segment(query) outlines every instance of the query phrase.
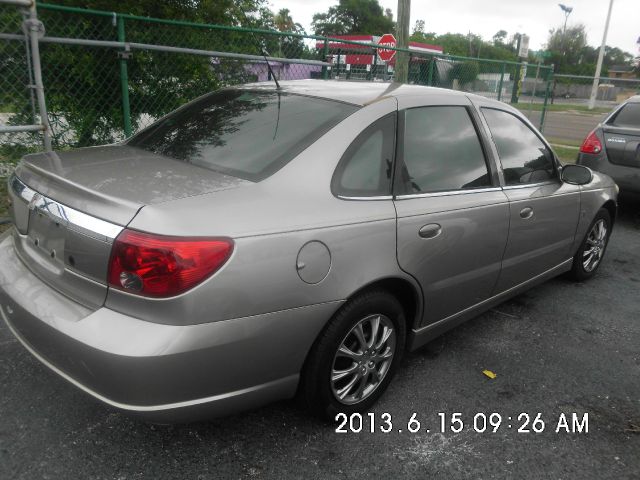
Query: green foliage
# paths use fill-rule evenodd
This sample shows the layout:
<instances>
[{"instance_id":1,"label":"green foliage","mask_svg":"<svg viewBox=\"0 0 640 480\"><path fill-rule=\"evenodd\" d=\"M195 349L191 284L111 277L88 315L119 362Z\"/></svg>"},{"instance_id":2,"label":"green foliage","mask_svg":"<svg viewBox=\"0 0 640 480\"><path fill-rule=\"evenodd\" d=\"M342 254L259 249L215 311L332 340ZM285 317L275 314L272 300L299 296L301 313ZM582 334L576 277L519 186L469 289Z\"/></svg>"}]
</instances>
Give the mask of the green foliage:
<instances>
[{"instance_id":1,"label":"green foliage","mask_svg":"<svg viewBox=\"0 0 640 480\"><path fill-rule=\"evenodd\" d=\"M56 147L67 146L74 147L113 142L124 138L120 62L115 49L84 47L54 44L41 44L41 55L48 108ZM152 51L134 50L126 61L132 124L134 131L192 99L226 84L243 83L253 79L241 61L223 59L214 62L210 57ZM266 7L266 0L128 0L118 1L96 0L59 0L57 4L173 19L223 25L274 28L274 15ZM293 57L302 54L304 45L298 38L273 36L253 37L243 32L179 26L127 19L125 23L125 40L133 42L255 54L261 54L260 44L270 53ZM51 36L105 40L118 40L118 31L112 17L60 12L39 6L39 16ZM18 96L3 84L8 81L23 86L29 84L28 78L3 80L0 96L2 111L13 110L12 124L33 124L32 108L27 95ZM0 65L3 71L26 73L24 49L15 49L16 42L0 42ZM13 46L13 50L5 54L6 49Z\"/></svg>"},{"instance_id":2,"label":"green foliage","mask_svg":"<svg viewBox=\"0 0 640 480\"><path fill-rule=\"evenodd\" d=\"M425 43L429 44L433 44L437 42L437 36L434 32L430 32L418 31L414 30L414 31L410 36L410 41Z\"/></svg>"},{"instance_id":3,"label":"green foliage","mask_svg":"<svg viewBox=\"0 0 640 480\"><path fill-rule=\"evenodd\" d=\"M326 36L349 34L365 34L380 35L393 32L395 28L394 23L388 11L386 15L377 0L339 0L339 4L329 8L326 13L317 13L313 15L312 27L316 35L328 35Z\"/></svg>"},{"instance_id":4,"label":"green foliage","mask_svg":"<svg viewBox=\"0 0 640 480\"><path fill-rule=\"evenodd\" d=\"M115 142L124 139L122 80L123 65L128 73L127 90L130 101L131 122L135 132L154 120L194 98L222 86L252 81L267 72L250 61L222 57L133 49L124 59L119 49L43 43L41 49L45 89L56 149ZM58 0L61 4L107 11L106 15L63 12L40 5L38 11L49 36L113 41L119 39L116 19L124 21L124 40L129 42L258 55L264 50L275 57L320 59L324 53L315 44L294 35L280 35L279 32L305 33L286 8L274 13L266 9L266 0L124 0L119 2L103 0ZM11 113L11 124L37 124L30 101L24 47L21 42L0 42L0 113ZM314 29L333 35L341 33L383 34L394 30L390 11L383 11L377 0L341 0L326 13L314 15ZM412 82L449 87L455 82L459 86L471 84L482 73L501 73L503 64L452 58L436 61L430 55L418 55L412 59L409 75ZM514 42L506 42L507 32L499 31L492 42L484 42L480 36L449 33L441 35L425 31L425 22L418 20L410 40L444 46L446 53L462 56L516 61ZM1 142L0 158L13 159L30 149L39 148L40 134L23 134L12 144ZM356 64L348 74L343 67L341 74L358 76L363 79L389 78L386 65L378 63L369 70ZM0 25L5 32L19 32L22 19L14 8L10 17L0 7ZM194 22L198 25L187 25L113 16L107 12L113 11ZM250 32L218 27L224 25L262 28L273 32ZM275 73L284 75L304 66L294 65ZM319 66L306 71L306 76L320 76ZM329 73L334 75L341 69L335 68Z\"/></svg>"},{"instance_id":5,"label":"green foliage","mask_svg":"<svg viewBox=\"0 0 640 480\"><path fill-rule=\"evenodd\" d=\"M480 36L473 34L449 33L438 35L432 32L425 32L426 25L424 20L416 20L410 40L418 42L440 45L446 54L495 60L518 61L516 48L517 38L519 34L515 33L510 36L506 30L499 30L492 38L492 42L484 41ZM551 30L547 47L551 54L545 58L544 64L554 64L556 73L566 73L576 75L594 75L599 49L587 45L587 37L584 25L580 24L567 28L564 41L562 27ZM606 46L603 64L603 75L607 74L608 68L614 65L633 65L633 55L618 48ZM538 59L531 52L528 59L529 63L537 63ZM640 75L640 67L637 68Z\"/></svg>"},{"instance_id":6,"label":"green foliage","mask_svg":"<svg viewBox=\"0 0 640 480\"><path fill-rule=\"evenodd\" d=\"M24 44L16 42L0 41L0 113L14 113L30 106L28 89L24 87L30 83L26 67L25 58L26 54ZM14 8L0 7L0 30L4 33L21 33L22 15Z\"/></svg>"},{"instance_id":7,"label":"green foliage","mask_svg":"<svg viewBox=\"0 0 640 480\"><path fill-rule=\"evenodd\" d=\"M424 27L425 29L424 21L417 20L409 40L423 43L439 45L443 47L445 53L452 55L482 58L488 59L514 61L518 61L515 49L512 45L502 43L502 39L506 38L507 32L502 30L494 36L494 42L484 42L480 36L473 34L448 33L440 35L430 32L425 34Z\"/></svg>"},{"instance_id":8,"label":"green foliage","mask_svg":"<svg viewBox=\"0 0 640 480\"><path fill-rule=\"evenodd\" d=\"M591 76L595 74L597 60L600 49L587 45L586 27L582 24L566 28L566 32L560 27L551 30L547 43L547 49L551 54L547 61L555 64L557 73L576 75L584 75ZM606 46L603 61L602 75L606 77L609 67L615 65L626 65L631 66L633 62L633 55L616 47Z\"/></svg>"},{"instance_id":9,"label":"green foliage","mask_svg":"<svg viewBox=\"0 0 640 480\"><path fill-rule=\"evenodd\" d=\"M288 36L286 37L278 37L278 57L295 58L302 58L305 54L305 46L302 38L294 36ZM301 34L306 33L301 24L294 22L289 9L280 9L278 13L274 17L275 28L281 32L291 32Z\"/></svg>"},{"instance_id":10,"label":"green foliage","mask_svg":"<svg viewBox=\"0 0 640 480\"><path fill-rule=\"evenodd\" d=\"M475 80L480 72L480 68L478 62L474 61L467 61L463 62L457 62L449 72L449 81L458 80L461 85L467 84Z\"/></svg>"},{"instance_id":11,"label":"green foliage","mask_svg":"<svg viewBox=\"0 0 640 480\"><path fill-rule=\"evenodd\" d=\"M583 50L587 45L587 39L585 27L582 23L567 28L565 33L562 28L551 29L547 44L547 50L551 52L549 61L556 65L556 72L561 73L576 73L568 71L573 69L571 67L579 64L581 59L581 54Z\"/></svg>"},{"instance_id":12,"label":"green foliage","mask_svg":"<svg viewBox=\"0 0 640 480\"><path fill-rule=\"evenodd\" d=\"M265 26L272 14L268 9L266 0L55 0L55 5L60 5L101 10L157 18L164 18L177 20L194 21L213 24L243 26Z\"/></svg>"},{"instance_id":13,"label":"green foliage","mask_svg":"<svg viewBox=\"0 0 640 480\"><path fill-rule=\"evenodd\" d=\"M498 46L499 45L504 45L504 42L508 34L508 32L504 30L499 30L493 37L493 41L494 45Z\"/></svg>"}]
</instances>

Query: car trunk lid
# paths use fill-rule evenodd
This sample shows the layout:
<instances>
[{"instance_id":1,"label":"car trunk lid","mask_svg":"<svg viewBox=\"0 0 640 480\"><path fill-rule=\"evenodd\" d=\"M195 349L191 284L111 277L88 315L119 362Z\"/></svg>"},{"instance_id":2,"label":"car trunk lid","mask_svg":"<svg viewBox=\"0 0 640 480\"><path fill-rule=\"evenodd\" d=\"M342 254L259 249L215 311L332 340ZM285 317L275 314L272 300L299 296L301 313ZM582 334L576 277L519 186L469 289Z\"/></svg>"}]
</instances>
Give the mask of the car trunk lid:
<instances>
[{"instance_id":1,"label":"car trunk lid","mask_svg":"<svg viewBox=\"0 0 640 480\"><path fill-rule=\"evenodd\" d=\"M606 150L608 159L614 164L631 167L640 168L640 128L636 129L628 127L620 127L609 125L604 125L603 130Z\"/></svg>"},{"instance_id":2,"label":"car trunk lid","mask_svg":"<svg viewBox=\"0 0 640 480\"><path fill-rule=\"evenodd\" d=\"M24 157L10 181L11 215L16 226L14 241L17 254L30 269L49 285L86 306L96 308L103 304L107 293L106 278L113 240L144 206L241 186L250 182L127 146L108 146L82 149L66 152L47 152Z\"/></svg>"}]
</instances>

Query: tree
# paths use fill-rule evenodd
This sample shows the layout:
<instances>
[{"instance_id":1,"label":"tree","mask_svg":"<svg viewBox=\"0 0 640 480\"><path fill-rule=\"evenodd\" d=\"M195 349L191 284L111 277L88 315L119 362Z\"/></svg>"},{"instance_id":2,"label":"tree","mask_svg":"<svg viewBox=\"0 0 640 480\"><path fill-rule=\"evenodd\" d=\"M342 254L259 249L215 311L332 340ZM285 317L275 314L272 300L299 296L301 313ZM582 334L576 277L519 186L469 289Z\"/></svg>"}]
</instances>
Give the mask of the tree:
<instances>
[{"instance_id":1,"label":"tree","mask_svg":"<svg viewBox=\"0 0 640 480\"><path fill-rule=\"evenodd\" d=\"M393 13L391 9L390 8L386 8L385 11L385 17L387 17L392 23L393 21Z\"/></svg>"},{"instance_id":2,"label":"tree","mask_svg":"<svg viewBox=\"0 0 640 480\"><path fill-rule=\"evenodd\" d=\"M504 45L504 42L508 34L507 31L503 30L499 30L493 37L493 44L497 46L500 45Z\"/></svg>"},{"instance_id":3,"label":"tree","mask_svg":"<svg viewBox=\"0 0 640 480\"><path fill-rule=\"evenodd\" d=\"M584 25L580 24L567 29L566 34L563 39L562 28L551 29L546 47L551 54L549 61L555 64L557 73L580 75L594 75L600 48L595 48L587 45L587 37ZM610 67L614 65L624 65L631 66L633 62L633 55L616 47L605 46L602 75L606 76Z\"/></svg>"},{"instance_id":4,"label":"tree","mask_svg":"<svg viewBox=\"0 0 640 480\"><path fill-rule=\"evenodd\" d=\"M274 15L274 21L276 29L281 32L291 32L296 30L297 24L295 24L290 14L290 10L285 8L279 10L277 14Z\"/></svg>"},{"instance_id":5,"label":"tree","mask_svg":"<svg viewBox=\"0 0 640 480\"><path fill-rule=\"evenodd\" d=\"M421 19L419 19L415 21L415 22L413 30L412 35L420 35L425 33L425 21Z\"/></svg>"},{"instance_id":6,"label":"tree","mask_svg":"<svg viewBox=\"0 0 640 480\"><path fill-rule=\"evenodd\" d=\"M269 3L265 0L56 0L55 4L77 7L86 8L159 18L194 21L224 25L247 26L248 23L266 26L265 22L272 15L267 7Z\"/></svg>"},{"instance_id":7,"label":"tree","mask_svg":"<svg viewBox=\"0 0 640 480\"><path fill-rule=\"evenodd\" d=\"M302 56L305 49L303 39L297 36L279 36L278 39L279 44L278 47L279 57L298 58ZM298 34L305 34L304 28L300 24L293 21L289 9L281 9L274 16L274 23L277 30L281 32L290 32Z\"/></svg>"},{"instance_id":8,"label":"tree","mask_svg":"<svg viewBox=\"0 0 640 480\"><path fill-rule=\"evenodd\" d=\"M394 31L394 23L392 19L385 15L383 8L379 5L378 0L339 0L339 4L334 6L330 7L326 13L317 13L313 15L312 27L316 35L325 35L327 36L349 34L365 34L380 35Z\"/></svg>"},{"instance_id":9,"label":"tree","mask_svg":"<svg viewBox=\"0 0 640 480\"><path fill-rule=\"evenodd\" d=\"M449 54L461 56L469 56L469 39L468 35L457 33L447 33L442 35L438 35L435 39L438 45L442 46L445 52Z\"/></svg>"},{"instance_id":10,"label":"tree","mask_svg":"<svg viewBox=\"0 0 640 480\"><path fill-rule=\"evenodd\" d=\"M425 32L425 20L416 20L413 30L410 36L410 41L432 44L436 42L437 35L433 32Z\"/></svg>"},{"instance_id":11,"label":"tree","mask_svg":"<svg viewBox=\"0 0 640 480\"><path fill-rule=\"evenodd\" d=\"M123 138L123 118L119 59L114 49L54 44L45 44L41 49L45 90L56 146L82 146L112 142ZM242 62L220 58L213 63L210 57L141 50L135 50L127 60L131 120L134 131L154 119L198 96L227 84L247 81L249 76ZM227 25L273 28L273 14L267 7L266 0L57 0L56 4L161 18ZM132 42L258 54L259 46L244 32L202 29L192 27L165 25L138 20L125 20L126 40ZM88 38L104 40L117 40L116 24L100 16L70 13L39 9L38 14L50 34L74 38ZM31 106L26 102L15 107L10 122L16 124L31 123ZM15 48L7 59L3 51L1 66L14 64L24 69L24 50ZM0 91L11 91L4 83L14 77L2 75L0 79ZM265 40L274 51L277 47L277 36Z\"/></svg>"},{"instance_id":12,"label":"tree","mask_svg":"<svg viewBox=\"0 0 640 480\"><path fill-rule=\"evenodd\" d=\"M566 28L566 32L560 27L550 30L547 45L547 50L551 52L551 62L557 66L556 72L567 71L567 66L576 65L580 63L581 57L583 50L587 45L587 40L586 29L583 23Z\"/></svg>"},{"instance_id":13,"label":"tree","mask_svg":"<svg viewBox=\"0 0 640 480\"><path fill-rule=\"evenodd\" d=\"M449 33L437 35L433 32L425 33L425 24L424 20L417 20L414 25L413 31L409 40L417 42L439 45L443 47L445 53L452 55L465 56L472 56L489 59L513 61L517 61L515 47L503 42L507 37L507 32L503 30L496 33L493 38L493 42L484 41L480 36L472 33L466 35L457 33ZM480 69L487 68L491 71L490 66L483 64Z\"/></svg>"}]
</instances>

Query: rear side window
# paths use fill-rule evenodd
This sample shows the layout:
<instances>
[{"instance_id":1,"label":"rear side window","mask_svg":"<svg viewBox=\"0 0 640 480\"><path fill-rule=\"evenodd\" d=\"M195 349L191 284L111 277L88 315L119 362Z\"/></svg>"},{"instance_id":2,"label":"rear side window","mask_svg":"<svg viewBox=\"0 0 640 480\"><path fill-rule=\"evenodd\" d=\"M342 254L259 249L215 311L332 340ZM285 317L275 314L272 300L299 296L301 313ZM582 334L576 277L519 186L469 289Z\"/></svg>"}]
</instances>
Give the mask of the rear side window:
<instances>
[{"instance_id":1,"label":"rear side window","mask_svg":"<svg viewBox=\"0 0 640 480\"><path fill-rule=\"evenodd\" d=\"M544 182L556 178L555 170L551 152L536 134L520 119L508 112L483 107L482 111L487 122L502 165L506 184L511 185L517 185Z\"/></svg>"},{"instance_id":2,"label":"rear side window","mask_svg":"<svg viewBox=\"0 0 640 480\"><path fill-rule=\"evenodd\" d=\"M403 163L399 173L399 178L405 194L411 194L487 187L492 185L483 150L468 110L462 106L434 106L408 109L405 113L403 147L402 151Z\"/></svg>"},{"instance_id":3,"label":"rear side window","mask_svg":"<svg viewBox=\"0 0 640 480\"><path fill-rule=\"evenodd\" d=\"M335 125L359 108L355 106L335 101L273 91L224 90L207 96L176 111L138 134L129 141L129 145L226 174L253 181L259 181L269 176L281 168Z\"/></svg>"},{"instance_id":4,"label":"rear side window","mask_svg":"<svg viewBox=\"0 0 640 480\"><path fill-rule=\"evenodd\" d=\"M609 123L610 125L624 127L640 128L640 103L628 103L620 109L620 110L615 116Z\"/></svg>"},{"instance_id":5,"label":"rear side window","mask_svg":"<svg viewBox=\"0 0 640 480\"><path fill-rule=\"evenodd\" d=\"M384 196L391 194L392 165L394 149L396 115L392 114L382 118L371 125L358 136L346 151L339 163L332 180L332 190L335 195L357 197Z\"/></svg>"}]
</instances>

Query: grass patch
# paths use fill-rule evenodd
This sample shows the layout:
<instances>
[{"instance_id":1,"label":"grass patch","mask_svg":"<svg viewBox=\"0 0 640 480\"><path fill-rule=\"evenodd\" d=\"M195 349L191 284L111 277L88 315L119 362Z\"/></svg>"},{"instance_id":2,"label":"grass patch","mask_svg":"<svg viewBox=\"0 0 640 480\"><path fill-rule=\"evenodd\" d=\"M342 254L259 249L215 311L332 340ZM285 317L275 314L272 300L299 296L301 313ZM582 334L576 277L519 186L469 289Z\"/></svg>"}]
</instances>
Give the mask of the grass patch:
<instances>
[{"instance_id":1,"label":"grass patch","mask_svg":"<svg viewBox=\"0 0 640 480\"><path fill-rule=\"evenodd\" d=\"M613 109L609 107L596 107L592 110L589 110L587 105L567 104L560 103L558 104L547 104L547 111L561 112L566 111L576 111L585 113L596 114L608 113ZM527 111L530 109L533 111L542 111L544 105L540 103L535 103L531 104L527 103L518 103L511 105L522 111Z\"/></svg>"},{"instance_id":2,"label":"grass patch","mask_svg":"<svg viewBox=\"0 0 640 480\"><path fill-rule=\"evenodd\" d=\"M575 163L578 155L579 150L576 148L569 148L562 146L558 146L552 145L554 151L557 155L560 160L563 164L570 163Z\"/></svg>"},{"instance_id":3,"label":"grass patch","mask_svg":"<svg viewBox=\"0 0 640 480\"><path fill-rule=\"evenodd\" d=\"M565 139L553 137L545 137L548 142L554 145L559 145L570 146L578 148L582 145L582 141L573 140L569 139Z\"/></svg>"}]
</instances>

